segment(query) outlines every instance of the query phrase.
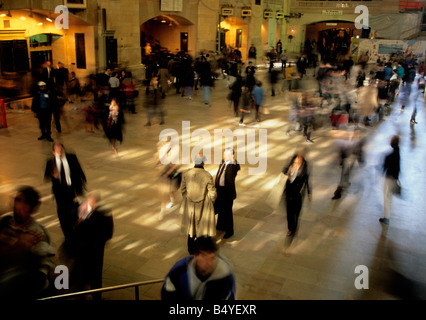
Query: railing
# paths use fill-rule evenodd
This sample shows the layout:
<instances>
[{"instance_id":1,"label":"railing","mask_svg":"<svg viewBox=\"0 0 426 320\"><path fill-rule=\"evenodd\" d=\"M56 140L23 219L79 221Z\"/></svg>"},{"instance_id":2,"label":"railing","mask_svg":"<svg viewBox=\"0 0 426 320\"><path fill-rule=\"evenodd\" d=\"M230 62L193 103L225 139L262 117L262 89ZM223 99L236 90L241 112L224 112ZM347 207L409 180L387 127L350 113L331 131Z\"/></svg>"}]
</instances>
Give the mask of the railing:
<instances>
[{"instance_id":1,"label":"railing","mask_svg":"<svg viewBox=\"0 0 426 320\"><path fill-rule=\"evenodd\" d=\"M135 300L139 300L139 286L161 283L165 280L159 279L157 280L152 280L146 281L127 284L121 285L102 288L89 290L78 292L60 295L47 297L39 299L40 300L44 300L65 299L78 297L97 293L101 293L120 290L135 287Z\"/></svg>"}]
</instances>

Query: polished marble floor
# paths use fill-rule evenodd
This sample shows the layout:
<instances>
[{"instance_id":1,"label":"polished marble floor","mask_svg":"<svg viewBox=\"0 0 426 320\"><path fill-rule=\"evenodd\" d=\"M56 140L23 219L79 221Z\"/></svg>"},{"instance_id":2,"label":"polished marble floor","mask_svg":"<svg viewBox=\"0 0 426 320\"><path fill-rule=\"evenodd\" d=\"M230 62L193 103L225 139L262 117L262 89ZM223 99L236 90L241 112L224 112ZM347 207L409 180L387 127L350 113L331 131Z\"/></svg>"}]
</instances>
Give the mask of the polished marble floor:
<instances>
[{"instance_id":1,"label":"polished marble floor","mask_svg":"<svg viewBox=\"0 0 426 320\"><path fill-rule=\"evenodd\" d=\"M290 300L401 299L405 293L399 289L394 270L403 275L412 288L420 288L426 281L426 208L426 176L424 167L426 162L426 121L423 97L415 98L415 86L409 104L402 113L397 100L390 116L381 123L365 129L368 138L366 146L366 164L354 168L351 186L340 200L330 200L340 177L334 138L335 134L328 124L313 133L314 144L307 143L300 133L286 134L292 97L287 91L270 96L267 69L260 69L257 76L263 80L269 114L262 115L262 122L258 123L248 118L246 127L240 127L226 98L228 83L226 79L218 79L213 90L211 106L205 106L199 90L190 101L171 90L165 100L166 122L162 127L156 119L151 127L145 127L146 118L143 89L138 99L137 114L125 113L126 120L123 144L118 146L118 157L113 153L102 131L86 132L84 126L83 104L67 104L63 121L63 133L58 135L53 128L53 138L62 140L68 150L76 153L88 179L88 190L99 190L106 205L112 208L115 224L115 234L106 246L103 283L104 287L140 281L162 279L175 261L187 255L186 236L180 232L179 193L174 207L169 209L162 220L158 219L160 207L156 183L160 169L155 163L160 132L168 127L182 134L182 121L191 121L191 132L197 129L207 129L213 138L215 129L254 130L258 140L260 130L267 129L267 170L261 175L249 175L249 168L255 168L257 164L244 164L236 179L238 197L234 203L235 236L226 240L218 239L220 251L233 265L237 284L237 300ZM38 141L39 131L37 121L27 107L20 112L13 104L13 110L8 110L8 129L0 129L0 214L9 214L14 190L21 185L33 185L43 194L43 203L36 217L46 228L58 253L55 258L57 264L67 263L59 252L63 238L58 222L50 184L43 181L44 164L51 151L51 143ZM287 226L285 212L282 205L275 210L268 205L267 199L283 166L292 154L303 145L308 148L308 159L312 165L313 202L304 204L298 233L292 240L286 238ZM401 147L403 196L393 198L390 226L381 225L378 220L383 214L382 178L378 170L382 158L389 149L389 138L396 133L401 134ZM161 284L140 287L141 300L159 300ZM134 298L134 290L127 289L103 294L104 299L124 300ZM367 275L355 270L360 265L368 267L368 289L357 289L355 285L359 275ZM418 108L417 124L410 125L410 115L415 102ZM218 165L209 163L205 168L215 176ZM315 84L311 74L305 82Z\"/></svg>"}]
</instances>

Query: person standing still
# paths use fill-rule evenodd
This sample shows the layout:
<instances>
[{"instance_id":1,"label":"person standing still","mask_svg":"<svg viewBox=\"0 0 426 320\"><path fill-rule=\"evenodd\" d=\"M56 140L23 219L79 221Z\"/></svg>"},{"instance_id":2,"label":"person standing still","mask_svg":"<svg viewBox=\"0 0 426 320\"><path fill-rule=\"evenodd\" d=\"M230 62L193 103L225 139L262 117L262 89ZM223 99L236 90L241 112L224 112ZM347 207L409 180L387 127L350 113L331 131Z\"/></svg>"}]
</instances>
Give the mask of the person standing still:
<instances>
[{"instance_id":1,"label":"person standing still","mask_svg":"<svg viewBox=\"0 0 426 320\"><path fill-rule=\"evenodd\" d=\"M233 210L233 202L236 198L237 194L236 193L235 181L237 174L240 169L240 166L235 159L233 148L226 148L224 152L224 157L219 167L215 180L215 185L217 192L217 198L214 205L216 214L218 214L216 229L220 231L226 231L223 238L226 239L232 237L234 233Z\"/></svg>"},{"instance_id":2,"label":"person standing still","mask_svg":"<svg viewBox=\"0 0 426 320\"><path fill-rule=\"evenodd\" d=\"M195 243L196 239L202 236L214 237L216 233L214 204L217 194L213 179L210 173L204 169L205 156L198 154L194 161L195 166L183 173L181 185L182 199L180 210L182 217L182 229L188 236L188 250L189 254L194 254L195 250Z\"/></svg>"},{"instance_id":3,"label":"person standing still","mask_svg":"<svg viewBox=\"0 0 426 320\"><path fill-rule=\"evenodd\" d=\"M39 126L41 131L41 135L37 140L43 140L45 139L50 142L54 142L51 136L51 128L52 114L54 109L55 103L55 96L49 91L45 82L41 81L38 83L39 89L34 96L32 102L31 110L35 115L39 122Z\"/></svg>"}]
</instances>

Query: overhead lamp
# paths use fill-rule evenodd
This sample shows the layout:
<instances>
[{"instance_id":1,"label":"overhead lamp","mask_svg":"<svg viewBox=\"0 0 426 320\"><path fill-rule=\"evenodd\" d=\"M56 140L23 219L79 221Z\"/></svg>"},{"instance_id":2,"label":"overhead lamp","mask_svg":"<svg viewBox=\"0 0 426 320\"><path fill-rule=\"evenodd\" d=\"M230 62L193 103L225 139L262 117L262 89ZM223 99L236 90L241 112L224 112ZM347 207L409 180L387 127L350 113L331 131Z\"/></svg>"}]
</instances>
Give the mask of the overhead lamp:
<instances>
[{"instance_id":1,"label":"overhead lamp","mask_svg":"<svg viewBox=\"0 0 426 320\"><path fill-rule=\"evenodd\" d=\"M50 22L54 22L53 21L51 17L51 15L49 12L49 17L46 17L46 20Z\"/></svg>"}]
</instances>

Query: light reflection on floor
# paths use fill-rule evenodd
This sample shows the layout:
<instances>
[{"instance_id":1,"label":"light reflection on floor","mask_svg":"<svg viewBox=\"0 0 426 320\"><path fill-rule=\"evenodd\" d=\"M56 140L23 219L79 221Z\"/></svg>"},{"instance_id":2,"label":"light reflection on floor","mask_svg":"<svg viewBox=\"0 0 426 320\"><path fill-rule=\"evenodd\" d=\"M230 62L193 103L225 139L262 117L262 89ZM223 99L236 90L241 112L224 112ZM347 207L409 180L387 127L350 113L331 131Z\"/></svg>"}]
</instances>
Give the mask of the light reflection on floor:
<instances>
[{"instance_id":1,"label":"light reflection on floor","mask_svg":"<svg viewBox=\"0 0 426 320\"><path fill-rule=\"evenodd\" d=\"M116 279L126 283L163 277L176 260L186 255L186 237L180 230L181 216L179 212L180 195L176 196L176 205L165 212L163 220L159 220L160 206L156 182L161 168L155 166L154 157L160 132L167 128L177 130L181 141L191 138L191 148L197 144L190 135L182 135L182 119L191 120L190 134L199 129L206 129L211 135L211 159L216 148L222 149L214 139L214 129L240 130L245 134L254 129L256 140L249 146L258 157L260 128L268 131L268 164L266 174L248 176L248 168L257 168L256 164L244 164L237 178L237 198L234 205L235 221L235 235L230 239L220 241L221 251L233 264L237 279L238 299L345 299L350 296L361 299L393 299L378 283L386 273L389 260L383 253L388 239L392 239L400 259L399 264L408 267L413 260L418 267L413 275L426 281L426 255L422 245L426 239L424 210L425 206L426 179L423 166L425 162L425 118L424 109L419 109L418 118L419 124L414 128L408 125L410 106L405 113L395 112L377 129L368 129L372 137L366 145L367 161L363 167L356 168L351 187L340 201L331 201L340 173L333 134L328 128L314 131L313 136L315 143L309 145L299 131L286 135L292 94L280 93L266 99L270 114L262 116L262 122L256 123L251 114L246 121L247 127L240 127L225 98L227 91L226 80L218 80L218 88L212 92L212 107L203 106L201 93L190 103L171 91L166 99L167 116L165 126L142 127L146 119L141 102L137 115L126 114L127 133L116 157L101 132L87 134L73 111L68 109L71 132L64 132L61 138L67 147L77 153L89 179L89 191L99 190L106 206L112 209L115 221L115 233L105 250L105 263L104 286L116 284ZM9 130L0 129L0 147L9 151L1 160L0 193L3 200L0 214L10 212L14 188L24 183L33 185L40 189L45 199L36 218L45 225L55 246L59 247L63 238L56 215L56 207L50 192L50 185L42 182L42 173L33 168L43 168L47 156L51 154L50 145L37 141L38 126L29 110L22 114L11 112ZM287 224L282 204L273 211L265 202L278 175L292 154L301 147L307 147L312 166L313 202L304 206L299 231L292 243L285 237ZM393 224L384 228L377 222L383 211L381 178L378 169L383 154L389 150L388 139L396 132L401 132L404 157L402 181L407 190L406 199L394 199L393 204ZM354 290L354 266L364 264L371 268L372 285L368 293ZM144 290L145 299L159 299L158 286L156 290ZM31 165L23 161L21 147L34 156ZM206 169L214 176L218 169L218 164L206 164ZM265 90L268 93L267 71L259 70L259 76L264 78ZM108 296L120 299L120 294ZM192 166L184 164L182 170Z\"/></svg>"}]
</instances>

